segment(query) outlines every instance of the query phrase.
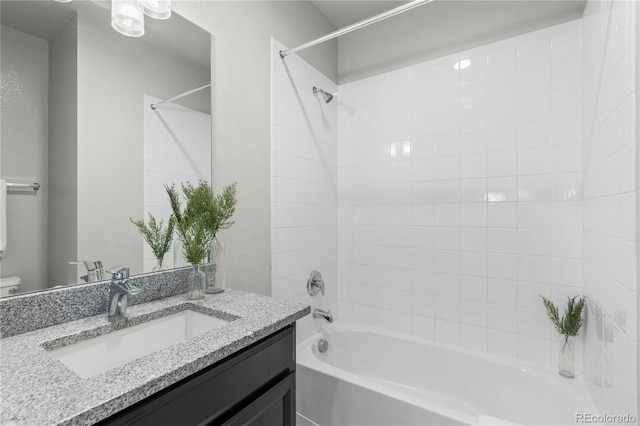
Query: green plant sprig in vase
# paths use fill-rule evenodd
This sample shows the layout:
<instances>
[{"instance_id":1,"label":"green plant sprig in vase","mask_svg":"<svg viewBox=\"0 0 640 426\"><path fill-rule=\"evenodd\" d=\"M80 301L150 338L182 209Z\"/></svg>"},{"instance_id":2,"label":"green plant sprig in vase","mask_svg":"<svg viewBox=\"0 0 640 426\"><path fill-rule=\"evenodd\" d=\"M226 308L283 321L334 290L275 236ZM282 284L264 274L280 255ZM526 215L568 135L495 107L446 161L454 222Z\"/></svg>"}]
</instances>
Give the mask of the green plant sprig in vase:
<instances>
[{"instance_id":1,"label":"green plant sprig in vase","mask_svg":"<svg viewBox=\"0 0 640 426\"><path fill-rule=\"evenodd\" d=\"M168 194L175 221L176 231L183 250L183 255L186 261L192 264L200 264L206 259L208 251L214 236L209 230L210 212L215 204L212 190L206 181L200 181L198 185L194 187L190 182L182 183L182 192L186 201L183 209L178 190L176 190L175 185L164 186Z\"/></svg>"},{"instance_id":2,"label":"green plant sprig in vase","mask_svg":"<svg viewBox=\"0 0 640 426\"><path fill-rule=\"evenodd\" d=\"M181 243L185 260L195 267L188 277L188 286L187 299L199 299L204 297L206 282L206 277L202 269L203 263L211 253L211 247L215 237L215 226L230 226L228 218L221 220L219 215L221 207L224 213L229 210L229 199L225 197L225 192L220 196L216 196L207 181L201 180L195 186L189 182L182 183L182 191L185 201L184 209L182 206L179 193L173 185L165 187L169 196L170 202L175 219L178 238ZM231 195L235 195L232 190Z\"/></svg>"},{"instance_id":3,"label":"green plant sprig in vase","mask_svg":"<svg viewBox=\"0 0 640 426\"><path fill-rule=\"evenodd\" d=\"M214 294L223 292L226 288L226 258L224 245L219 235L219 231L229 229L234 223L231 218L235 212L235 207L237 203L237 185L235 182L223 188L222 192L218 194L214 194L213 207L209 212L207 220L207 225L210 231L214 236L208 257L210 263L207 266L207 285L206 292Z\"/></svg>"},{"instance_id":4,"label":"green plant sprig in vase","mask_svg":"<svg viewBox=\"0 0 640 426\"><path fill-rule=\"evenodd\" d=\"M559 369L559 374L565 377L570 378L575 377L575 360L573 343L569 338L577 336L583 323L584 297L578 296L568 298L567 306L565 310L564 315L560 317L558 307L550 300L541 295L548 317L552 322L557 332L565 338L560 352Z\"/></svg>"},{"instance_id":5,"label":"green plant sprig in vase","mask_svg":"<svg viewBox=\"0 0 640 426\"><path fill-rule=\"evenodd\" d=\"M157 220L153 215L149 213L148 218L148 224L141 220L135 220L130 217L130 220L137 228L151 249L157 261L157 265L153 268L153 272L163 270L163 261L166 254L170 248L173 239L173 235L175 224L175 220L173 216L170 217L165 228L164 219Z\"/></svg>"}]
</instances>

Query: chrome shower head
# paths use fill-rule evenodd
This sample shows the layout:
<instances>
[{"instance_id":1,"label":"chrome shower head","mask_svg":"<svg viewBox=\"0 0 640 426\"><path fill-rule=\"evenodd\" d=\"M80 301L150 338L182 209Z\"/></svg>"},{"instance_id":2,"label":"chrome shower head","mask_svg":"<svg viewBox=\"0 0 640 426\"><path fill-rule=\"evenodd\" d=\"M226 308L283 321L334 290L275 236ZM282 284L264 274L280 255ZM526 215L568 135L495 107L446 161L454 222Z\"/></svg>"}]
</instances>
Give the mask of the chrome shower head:
<instances>
[{"instance_id":1,"label":"chrome shower head","mask_svg":"<svg viewBox=\"0 0 640 426\"><path fill-rule=\"evenodd\" d=\"M325 103L329 103L333 99L333 95L324 91L324 90L318 88L314 86L313 89L313 94L317 96L318 93L322 94L324 98L325 102Z\"/></svg>"}]
</instances>

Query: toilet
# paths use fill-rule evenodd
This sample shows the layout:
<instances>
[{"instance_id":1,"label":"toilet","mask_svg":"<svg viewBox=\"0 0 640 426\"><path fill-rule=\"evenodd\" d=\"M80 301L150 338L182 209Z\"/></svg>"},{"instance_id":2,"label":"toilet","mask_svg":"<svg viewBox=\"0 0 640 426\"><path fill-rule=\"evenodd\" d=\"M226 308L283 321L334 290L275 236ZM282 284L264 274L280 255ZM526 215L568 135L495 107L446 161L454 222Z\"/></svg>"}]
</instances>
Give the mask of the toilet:
<instances>
[{"instance_id":1,"label":"toilet","mask_svg":"<svg viewBox=\"0 0 640 426\"><path fill-rule=\"evenodd\" d=\"M21 282L21 278L13 276L12 277L0 278L0 297L4 297L18 293Z\"/></svg>"}]
</instances>

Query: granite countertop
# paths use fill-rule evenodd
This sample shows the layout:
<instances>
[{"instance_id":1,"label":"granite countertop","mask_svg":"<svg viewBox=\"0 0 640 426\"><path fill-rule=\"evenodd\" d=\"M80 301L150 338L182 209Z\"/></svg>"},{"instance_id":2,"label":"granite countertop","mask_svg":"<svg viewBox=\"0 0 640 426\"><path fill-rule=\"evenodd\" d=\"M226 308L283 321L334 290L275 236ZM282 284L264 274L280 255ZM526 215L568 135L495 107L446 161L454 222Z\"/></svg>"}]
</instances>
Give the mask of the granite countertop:
<instances>
[{"instance_id":1,"label":"granite countertop","mask_svg":"<svg viewBox=\"0 0 640 426\"><path fill-rule=\"evenodd\" d=\"M105 313L13 336L0 339L0 425L89 425L106 418L137 402L265 337L307 315L311 311L308 306L241 291L228 290L221 294L207 296L203 300L189 301L182 294L128 307L127 319L114 323L109 322ZM220 318L232 321L220 327L92 377L82 379L46 351L121 328L144 322L186 308L215 315Z\"/></svg>"}]
</instances>

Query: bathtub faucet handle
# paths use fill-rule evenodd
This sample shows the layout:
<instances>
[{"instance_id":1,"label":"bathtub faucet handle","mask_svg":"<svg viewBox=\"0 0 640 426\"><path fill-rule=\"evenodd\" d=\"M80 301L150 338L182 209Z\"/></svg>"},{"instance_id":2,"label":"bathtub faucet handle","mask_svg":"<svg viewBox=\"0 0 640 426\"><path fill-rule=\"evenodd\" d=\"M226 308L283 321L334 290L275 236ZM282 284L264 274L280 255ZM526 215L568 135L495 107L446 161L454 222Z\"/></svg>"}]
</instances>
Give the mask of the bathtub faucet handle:
<instances>
[{"instance_id":1,"label":"bathtub faucet handle","mask_svg":"<svg viewBox=\"0 0 640 426\"><path fill-rule=\"evenodd\" d=\"M320 272L316 270L313 270L310 275L307 282L307 287L308 293L312 296L317 295L319 291L324 297L325 293L325 284L323 280Z\"/></svg>"}]
</instances>

